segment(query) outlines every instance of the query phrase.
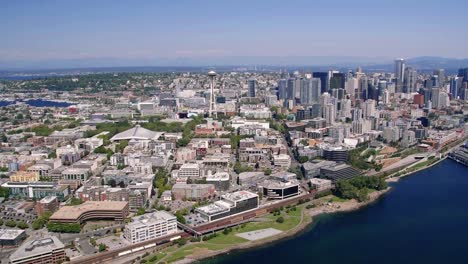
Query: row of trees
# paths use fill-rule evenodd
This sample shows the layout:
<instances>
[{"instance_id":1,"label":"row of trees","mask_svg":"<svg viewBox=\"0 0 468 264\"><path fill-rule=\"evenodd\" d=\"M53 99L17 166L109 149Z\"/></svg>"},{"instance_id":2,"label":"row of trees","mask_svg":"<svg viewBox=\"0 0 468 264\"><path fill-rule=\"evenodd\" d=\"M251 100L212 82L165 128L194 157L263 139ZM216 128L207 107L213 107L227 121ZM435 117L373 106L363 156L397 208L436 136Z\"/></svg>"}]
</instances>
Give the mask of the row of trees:
<instances>
[{"instance_id":1,"label":"row of trees","mask_svg":"<svg viewBox=\"0 0 468 264\"><path fill-rule=\"evenodd\" d=\"M239 162L237 161L234 165L234 171L238 174L245 172L250 172L254 170L255 169L247 165L243 165Z\"/></svg>"},{"instance_id":2,"label":"row of trees","mask_svg":"<svg viewBox=\"0 0 468 264\"><path fill-rule=\"evenodd\" d=\"M49 219L52 214L51 212L45 212L35 220L32 224L32 228L36 230L43 228L45 226Z\"/></svg>"},{"instance_id":3,"label":"row of trees","mask_svg":"<svg viewBox=\"0 0 468 264\"><path fill-rule=\"evenodd\" d=\"M189 212L186 208L184 209L183 209L176 211L175 215L177 219L177 221L183 224L187 223L186 222L186 221L184 216L189 214Z\"/></svg>"},{"instance_id":4,"label":"row of trees","mask_svg":"<svg viewBox=\"0 0 468 264\"><path fill-rule=\"evenodd\" d=\"M196 126L203 123L203 119L201 116L197 116L190 121L186 123L183 129L182 134L182 138L177 141L177 146L180 147L185 147L191 140L193 136Z\"/></svg>"},{"instance_id":5,"label":"row of trees","mask_svg":"<svg viewBox=\"0 0 468 264\"><path fill-rule=\"evenodd\" d=\"M50 232L67 233L78 233L81 231L81 227L79 223L49 223L47 224L47 228Z\"/></svg>"},{"instance_id":6,"label":"row of trees","mask_svg":"<svg viewBox=\"0 0 468 264\"><path fill-rule=\"evenodd\" d=\"M13 228L13 227L17 227L21 229L25 229L29 227L29 225L25 222L24 221L16 222L13 220L9 220L4 223L4 221L2 220L4 219L0 219L0 226L3 226L1 225L5 224L5 226Z\"/></svg>"},{"instance_id":7,"label":"row of trees","mask_svg":"<svg viewBox=\"0 0 468 264\"><path fill-rule=\"evenodd\" d=\"M169 174L167 170L165 169L159 168L157 172L155 173L155 177L153 183L153 187L158 190L158 197L160 197L162 193L163 192L171 189L171 186L169 184Z\"/></svg>"}]
</instances>

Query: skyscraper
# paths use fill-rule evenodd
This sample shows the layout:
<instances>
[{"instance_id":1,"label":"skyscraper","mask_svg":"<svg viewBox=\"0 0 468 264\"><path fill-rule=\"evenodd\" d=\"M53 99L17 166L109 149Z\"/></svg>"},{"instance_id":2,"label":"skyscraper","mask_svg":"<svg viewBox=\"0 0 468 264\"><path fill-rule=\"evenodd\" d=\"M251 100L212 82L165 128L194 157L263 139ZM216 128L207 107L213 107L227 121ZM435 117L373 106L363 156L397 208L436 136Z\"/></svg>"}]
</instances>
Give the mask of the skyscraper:
<instances>
[{"instance_id":1,"label":"skyscraper","mask_svg":"<svg viewBox=\"0 0 468 264\"><path fill-rule=\"evenodd\" d=\"M321 87L321 93L328 91L327 87L328 79L328 72L315 72L311 75L315 78L319 78L320 79Z\"/></svg>"},{"instance_id":2,"label":"skyscraper","mask_svg":"<svg viewBox=\"0 0 468 264\"><path fill-rule=\"evenodd\" d=\"M404 77L405 65L405 60L401 58L395 60L395 78L403 82Z\"/></svg>"},{"instance_id":3,"label":"skyscraper","mask_svg":"<svg viewBox=\"0 0 468 264\"><path fill-rule=\"evenodd\" d=\"M333 72L330 78L330 89L346 88L345 87L345 73Z\"/></svg>"},{"instance_id":4,"label":"skyscraper","mask_svg":"<svg viewBox=\"0 0 468 264\"><path fill-rule=\"evenodd\" d=\"M333 125L336 117L336 113L334 104L330 103L326 104L325 103L323 114L323 116L326 121L327 125Z\"/></svg>"},{"instance_id":5,"label":"skyscraper","mask_svg":"<svg viewBox=\"0 0 468 264\"><path fill-rule=\"evenodd\" d=\"M345 86L346 93L354 97L355 95L356 90L358 87L358 82L357 78L351 77L349 77L346 82Z\"/></svg>"},{"instance_id":6,"label":"skyscraper","mask_svg":"<svg viewBox=\"0 0 468 264\"><path fill-rule=\"evenodd\" d=\"M445 108L449 106L450 104L450 100L448 94L445 92L440 92L439 96L439 100L438 104L439 102L438 108Z\"/></svg>"},{"instance_id":7,"label":"skyscraper","mask_svg":"<svg viewBox=\"0 0 468 264\"><path fill-rule=\"evenodd\" d=\"M278 99L286 100L287 98L287 80L285 79L280 79L278 83Z\"/></svg>"},{"instance_id":8,"label":"skyscraper","mask_svg":"<svg viewBox=\"0 0 468 264\"><path fill-rule=\"evenodd\" d=\"M249 94L248 92L249 97L255 97L256 95L256 79L253 78L248 81L248 88L249 90L248 89Z\"/></svg>"},{"instance_id":9,"label":"skyscraper","mask_svg":"<svg viewBox=\"0 0 468 264\"><path fill-rule=\"evenodd\" d=\"M434 70L433 74L438 76L439 80L440 86L443 86L445 83L445 70L443 69L437 69L439 70Z\"/></svg>"},{"instance_id":10,"label":"skyscraper","mask_svg":"<svg viewBox=\"0 0 468 264\"><path fill-rule=\"evenodd\" d=\"M454 77L450 79L450 94L452 95L452 99L453 99L457 98L458 94L457 79L460 77Z\"/></svg>"},{"instance_id":11,"label":"skyscraper","mask_svg":"<svg viewBox=\"0 0 468 264\"><path fill-rule=\"evenodd\" d=\"M347 118L351 118L351 100L347 98L341 101L341 107L340 116L343 117Z\"/></svg>"},{"instance_id":12,"label":"skyscraper","mask_svg":"<svg viewBox=\"0 0 468 264\"><path fill-rule=\"evenodd\" d=\"M296 91L295 90L295 78L289 78L287 82L287 99L290 100L294 100L295 98Z\"/></svg>"},{"instance_id":13,"label":"skyscraper","mask_svg":"<svg viewBox=\"0 0 468 264\"><path fill-rule=\"evenodd\" d=\"M411 93L416 92L416 82L417 74L415 70L414 71L412 67L407 67L404 72L403 91L405 93Z\"/></svg>"},{"instance_id":14,"label":"skyscraper","mask_svg":"<svg viewBox=\"0 0 468 264\"><path fill-rule=\"evenodd\" d=\"M396 92L402 92L403 88L404 77L405 67L405 60L401 58L395 60L395 70L396 88Z\"/></svg>"},{"instance_id":15,"label":"skyscraper","mask_svg":"<svg viewBox=\"0 0 468 264\"><path fill-rule=\"evenodd\" d=\"M440 87L439 76L435 75L434 74L431 78L433 88L434 87Z\"/></svg>"},{"instance_id":16,"label":"skyscraper","mask_svg":"<svg viewBox=\"0 0 468 264\"><path fill-rule=\"evenodd\" d=\"M370 99L370 100L365 101L363 105L362 103L362 106L364 118L368 118L375 117L376 115L376 103L374 100Z\"/></svg>"},{"instance_id":17,"label":"skyscraper","mask_svg":"<svg viewBox=\"0 0 468 264\"><path fill-rule=\"evenodd\" d=\"M460 70L459 68L458 75L456 76L461 77L463 78L463 82L468 82L468 68L461 68Z\"/></svg>"},{"instance_id":18,"label":"skyscraper","mask_svg":"<svg viewBox=\"0 0 468 264\"><path fill-rule=\"evenodd\" d=\"M359 97L357 98L360 99L367 99L368 97L368 83L367 78L366 76L362 76L359 83L359 88L360 92L358 92Z\"/></svg>"},{"instance_id":19,"label":"skyscraper","mask_svg":"<svg viewBox=\"0 0 468 264\"><path fill-rule=\"evenodd\" d=\"M319 102L320 93L321 89L321 84L320 79L316 78L312 78L308 79L304 78L305 79L301 79L300 86L300 98L301 104L306 105L311 105L315 103Z\"/></svg>"},{"instance_id":20,"label":"skyscraper","mask_svg":"<svg viewBox=\"0 0 468 264\"><path fill-rule=\"evenodd\" d=\"M440 107L439 103L440 99L440 89L438 88L432 88L432 97L431 95L432 107L434 108L438 108Z\"/></svg>"},{"instance_id":21,"label":"skyscraper","mask_svg":"<svg viewBox=\"0 0 468 264\"><path fill-rule=\"evenodd\" d=\"M388 105L390 102L390 94L388 90L389 89L385 89L382 96L382 101L384 105Z\"/></svg>"}]
</instances>

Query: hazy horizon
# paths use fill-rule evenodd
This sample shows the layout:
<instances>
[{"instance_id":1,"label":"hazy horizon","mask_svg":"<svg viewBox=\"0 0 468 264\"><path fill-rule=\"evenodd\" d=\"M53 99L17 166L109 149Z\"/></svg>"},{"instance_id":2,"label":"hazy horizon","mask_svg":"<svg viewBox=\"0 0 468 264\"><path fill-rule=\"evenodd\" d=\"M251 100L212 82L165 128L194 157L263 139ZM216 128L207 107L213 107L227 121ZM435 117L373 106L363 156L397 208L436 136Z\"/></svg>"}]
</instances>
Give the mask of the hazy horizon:
<instances>
[{"instance_id":1,"label":"hazy horizon","mask_svg":"<svg viewBox=\"0 0 468 264\"><path fill-rule=\"evenodd\" d=\"M0 42L0 65L1 69L52 67L195 65L308 64L312 65L342 63L387 63L398 57L409 58L424 56L433 56L449 58L468 58L468 28L463 26L468 20L464 12L468 7L468 2L459 0L447 0L443 4L450 8L450 12L442 12L440 1L432 0L421 2L397 0L389 1L358 0L351 3L345 0L325 1L245 1L225 2L205 0L199 1L56 1L46 0L40 1L26 0L2 2L0 10L0 21L4 26L0 28L4 41Z\"/></svg>"}]
</instances>

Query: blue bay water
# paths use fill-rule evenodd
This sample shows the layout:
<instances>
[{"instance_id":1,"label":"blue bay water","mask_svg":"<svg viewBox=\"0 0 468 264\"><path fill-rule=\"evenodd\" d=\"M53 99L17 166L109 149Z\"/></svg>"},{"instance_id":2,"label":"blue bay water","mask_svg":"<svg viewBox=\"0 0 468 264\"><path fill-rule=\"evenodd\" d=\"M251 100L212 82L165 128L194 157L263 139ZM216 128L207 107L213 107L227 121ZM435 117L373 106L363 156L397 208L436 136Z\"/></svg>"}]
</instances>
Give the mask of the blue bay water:
<instances>
[{"instance_id":1,"label":"blue bay water","mask_svg":"<svg viewBox=\"0 0 468 264\"><path fill-rule=\"evenodd\" d=\"M451 160L446 160L429 169L416 173L393 184L393 189L372 205L353 212L319 216L313 225L297 236L257 248L239 251L201 261L201 263L221 263L225 264L254 263L377 263L468 263L468 168Z\"/></svg>"},{"instance_id":2,"label":"blue bay water","mask_svg":"<svg viewBox=\"0 0 468 264\"><path fill-rule=\"evenodd\" d=\"M25 102L25 103L31 106L38 107L67 107L73 104L66 102L54 101L38 99L31 99L26 101ZM2 107L10 105L15 103L15 101L0 101L0 107Z\"/></svg>"}]
</instances>

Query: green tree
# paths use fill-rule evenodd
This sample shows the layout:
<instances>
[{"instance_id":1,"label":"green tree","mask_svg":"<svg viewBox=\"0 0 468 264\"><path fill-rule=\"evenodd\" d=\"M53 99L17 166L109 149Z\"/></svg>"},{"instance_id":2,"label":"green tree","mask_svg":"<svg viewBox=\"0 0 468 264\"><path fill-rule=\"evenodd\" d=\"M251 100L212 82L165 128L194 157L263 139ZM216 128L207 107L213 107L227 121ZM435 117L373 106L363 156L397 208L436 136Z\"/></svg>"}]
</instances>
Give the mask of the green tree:
<instances>
[{"instance_id":1,"label":"green tree","mask_svg":"<svg viewBox=\"0 0 468 264\"><path fill-rule=\"evenodd\" d=\"M136 215L138 216L141 215L145 214L145 208L139 208L137 211Z\"/></svg>"},{"instance_id":2,"label":"green tree","mask_svg":"<svg viewBox=\"0 0 468 264\"><path fill-rule=\"evenodd\" d=\"M9 188L4 187L0 187L0 197L8 198L9 194Z\"/></svg>"},{"instance_id":3,"label":"green tree","mask_svg":"<svg viewBox=\"0 0 468 264\"><path fill-rule=\"evenodd\" d=\"M97 246L97 243L95 238L91 237L90 240L90 244L95 247Z\"/></svg>"},{"instance_id":4,"label":"green tree","mask_svg":"<svg viewBox=\"0 0 468 264\"><path fill-rule=\"evenodd\" d=\"M299 155L298 160L300 163L304 163L308 161L310 159L306 156L300 156Z\"/></svg>"},{"instance_id":5,"label":"green tree","mask_svg":"<svg viewBox=\"0 0 468 264\"><path fill-rule=\"evenodd\" d=\"M369 200L368 190L366 189L361 189L357 192L357 196L356 199L360 202L364 202Z\"/></svg>"},{"instance_id":6,"label":"green tree","mask_svg":"<svg viewBox=\"0 0 468 264\"><path fill-rule=\"evenodd\" d=\"M37 218L39 219L34 220L32 224L32 228L35 230L41 229L45 224L44 220L41 218Z\"/></svg>"},{"instance_id":7,"label":"green tree","mask_svg":"<svg viewBox=\"0 0 468 264\"><path fill-rule=\"evenodd\" d=\"M16 225L17 225L15 221L11 220L7 220L9 221L6 221L5 225L9 227L16 227Z\"/></svg>"},{"instance_id":8,"label":"green tree","mask_svg":"<svg viewBox=\"0 0 468 264\"><path fill-rule=\"evenodd\" d=\"M29 226L26 222L22 221L20 221L17 226L17 227L21 229L25 229L29 228Z\"/></svg>"},{"instance_id":9,"label":"green tree","mask_svg":"<svg viewBox=\"0 0 468 264\"><path fill-rule=\"evenodd\" d=\"M79 205L83 203L83 201L82 200L78 198L73 197L70 199L70 203L67 205L74 206Z\"/></svg>"},{"instance_id":10,"label":"green tree","mask_svg":"<svg viewBox=\"0 0 468 264\"><path fill-rule=\"evenodd\" d=\"M115 147L115 152L119 153L123 153L124 149L128 146L128 140L122 140L124 141L120 141Z\"/></svg>"},{"instance_id":11,"label":"green tree","mask_svg":"<svg viewBox=\"0 0 468 264\"><path fill-rule=\"evenodd\" d=\"M187 242L187 240L183 238L181 238L177 240L176 243L180 246L184 246Z\"/></svg>"},{"instance_id":12,"label":"green tree","mask_svg":"<svg viewBox=\"0 0 468 264\"><path fill-rule=\"evenodd\" d=\"M346 199L351 199L356 198L358 189L354 186L348 181L344 180L343 180L336 182L336 190L337 196Z\"/></svg>"},{"instance_id":13,"label":"green tree","mask_svg":"<svg viewBox=\"0 0 468 264\"><path fill-rule=\"evenodd\" d=\"M304 177L303 173L299 166L293 166L295 167L291 167L288 171L292 173L295 173L299 179L305 178Z\"/></svg>"},{"instance_id":14,"label":"green tree","mask_svg":"<svg viewBox=\"0 0 468 264\"><path fill-rule=\"evenodd\" d=\"M98 248L99 252L101 252L106 251L107 247L105 244L101 243L99 245L99 250Z\"/></svg>"},{"instance_id":15,"label":"green tree","mask_svg":"<svg viewBox=\"0 0 468 264\"><path fill-rule=\"evenodd\" d=\"M284 218L281 216L277 218L276 221L278 223L283 223L284 222Z\"/></svg>"},{"instance_id":16,"label":"green tree","mask_svg":"<svg viewBox=\"0 0 468 264\"><path fill-rule=\"evenodd\" d=\"M178 222L183 223L181 224L186 224L186 220L184 216L184 213L186 213L182 210L178 210L175 214L176 217Z\"/></svg>"},{"instance_id":17,"label":"green tree","mask_svg":"<svg viewBox=\"0 0 468 264\"><path fill-rule=\"evenodd\" d=\"M54 151L53 151L49 153L48 156L49 159L53 159L57 158L56 152Z\"/></svg>"}]
</instances>

